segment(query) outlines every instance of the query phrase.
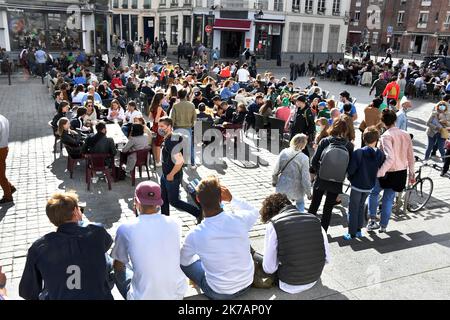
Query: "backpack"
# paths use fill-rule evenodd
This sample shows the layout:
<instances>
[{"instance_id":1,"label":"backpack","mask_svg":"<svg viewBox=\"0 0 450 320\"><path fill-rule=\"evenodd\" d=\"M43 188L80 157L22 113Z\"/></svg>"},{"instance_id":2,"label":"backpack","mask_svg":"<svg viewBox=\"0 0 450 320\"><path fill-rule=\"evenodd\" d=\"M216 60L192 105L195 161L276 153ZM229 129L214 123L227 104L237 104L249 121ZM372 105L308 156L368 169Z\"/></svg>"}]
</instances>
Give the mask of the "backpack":
<instances>
[{"instance_id":1,"label":"backpack","mask_svg":"<svg viewBox=\"0 0 450 320\"><path fill-rule=\"evenodd\" d=\"M350 158L349 153L347 149L344 144L335 141L330 143L323 151L321 155L320 162L319 177L321 180L333 182L343 183L345 179L348 166Z\"/></svg>"}]
</instances>

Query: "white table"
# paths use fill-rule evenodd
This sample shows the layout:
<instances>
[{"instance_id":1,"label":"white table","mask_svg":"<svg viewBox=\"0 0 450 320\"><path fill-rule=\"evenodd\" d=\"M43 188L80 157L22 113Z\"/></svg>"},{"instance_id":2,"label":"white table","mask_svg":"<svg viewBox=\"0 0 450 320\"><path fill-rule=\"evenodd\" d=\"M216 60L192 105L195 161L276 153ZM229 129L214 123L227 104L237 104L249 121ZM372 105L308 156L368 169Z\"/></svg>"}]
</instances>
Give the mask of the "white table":
<instances>
[{"instance_id":1,"label":"white table","mask_svg":"<svg viewBox=\"0 0 450 320\"><path fill-rule=\"evenodd\" d=\"M106 124L107 133L106 136L113 139L115 144L120 146L124 146L128 141L128 139L124 134L119 125L115 123L111 124Z\"/></svg>"}]
</instances>

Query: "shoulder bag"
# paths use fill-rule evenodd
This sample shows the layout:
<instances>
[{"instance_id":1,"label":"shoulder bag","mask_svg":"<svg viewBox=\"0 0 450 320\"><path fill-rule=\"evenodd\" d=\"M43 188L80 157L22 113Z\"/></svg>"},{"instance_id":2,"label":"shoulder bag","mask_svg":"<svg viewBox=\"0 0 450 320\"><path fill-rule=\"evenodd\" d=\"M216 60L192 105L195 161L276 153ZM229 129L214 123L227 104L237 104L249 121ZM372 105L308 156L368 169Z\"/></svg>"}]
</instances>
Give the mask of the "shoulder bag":
<instances>
[{"instance_id":1,"label":"shoulder bag","mask_svg":"<svg viewBox=\"0 0 450 320\"><path fill-rule=\"evenodd\" d=\"M272 177L272 186L276 187L275 186L277 185L279 178L284 171L292 160L293 160L303 151L300 151L288 160L286 164L284 165L282 169L277 172L277 174Z\"/></svg>"}]
</instances>

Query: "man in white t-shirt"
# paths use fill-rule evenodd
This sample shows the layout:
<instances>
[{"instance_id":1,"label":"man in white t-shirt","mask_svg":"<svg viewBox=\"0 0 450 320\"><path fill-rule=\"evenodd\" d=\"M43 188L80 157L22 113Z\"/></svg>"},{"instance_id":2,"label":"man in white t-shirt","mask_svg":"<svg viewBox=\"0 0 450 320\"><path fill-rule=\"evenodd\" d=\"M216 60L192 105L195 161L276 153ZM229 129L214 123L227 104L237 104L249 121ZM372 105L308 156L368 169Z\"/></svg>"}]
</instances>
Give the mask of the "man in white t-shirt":
<instances>
[{"instance_id":1,"label":"man in white t-shirt","mask_svg":"<svg viewBox=\"0 0 450 320\"><path fill-rule=\"evenodd\" d=\"M250 74L248 70L248 66L245 62L240 69L237 72L238 81L242 88L242 85L247 85L250 79Z\"/></svg>"},{"instance_id":2,"label":"man in white t-shirt","mask_svg":"<svg viewBox=\"0 0 450 320\"><path fill-rule=\"evenodd\" d=\"M181 251L181 267L185 274L197 285L201 288L205 295L211 299L231 299L245 293L253 282L254 270L254 265L250 251L250 242L248 233L258 218L259 213L256 209L244 201L233 198L228 189L221 185L217 177L212 176L202 180L197 188L197 198L202 208L205 219L191 231L187 235ZM221 202L230 202L235 211L222 209Z\"/></svg>"},{"instance_id":3,"label":"man in white t-shirt","mask_svg":"<svg viewBox=\"0 0 450 320\"><path fill-rule=\"evenodd\" d=\"M114 260L114 269L117 287L124 298L131 300L179 300L183 299L187 286L187 280L180 268L181 224L174 218L160 214L160 208L163 203L159 185L151 181L140 182L136 189L134 201L138 216L136 220L123 224L118 228L114 246L111 255ZM132 270L126 266L130 261L132 265Z\"/></svg>"}]
</instances>

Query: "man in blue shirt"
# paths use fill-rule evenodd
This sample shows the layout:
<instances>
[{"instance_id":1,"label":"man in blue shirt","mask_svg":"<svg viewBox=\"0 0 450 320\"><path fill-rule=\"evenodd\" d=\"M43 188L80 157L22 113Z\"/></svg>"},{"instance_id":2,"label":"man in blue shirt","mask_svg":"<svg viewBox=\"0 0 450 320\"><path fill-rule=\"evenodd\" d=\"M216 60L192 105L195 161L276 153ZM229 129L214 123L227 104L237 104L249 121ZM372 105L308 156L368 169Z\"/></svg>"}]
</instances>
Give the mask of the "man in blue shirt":
<instances>
[{"instance_id":1,"label":"man in blue shirt","mask_svg":"<svg viewBox=\"0 0 450 320\"><path fill-rule=\"evenodd\" d=\"M412 107L411 101L410 101L405 97L403 97L400 103L400 110L396 113L397 117L396 126L400 129L407 131L408 125L408 121L407 114L408 110Z\"/></svg>"},{"instance_id":2,"label":"man in blue shirt","mask_svg":"<svg viewBox=\"0 0 450 320\"><path fill-rule=\"evenodd\" d=\"M38 68L40 76L43 78L45 74L45 66L47 61L47 57L48 57L44 50L41 48L40 48L36 51L35 55L36 63L38 64Z\"/></svg>"},{"instance_id":3,"label":"man in blue shirt","mask_svg":"<svg viewBox=\"0 0 450 320\"><path fill-rule=\"evenodd\" d=\"M26 263L19 287L19 295L27 300L112 300L111 290L114 284L113 278L109 275L112 269L111 259L106 255L113 242L112 238L102 226L90 224L82 225L82 213L78 203L78 196L74 193L56 193L47 201L46 212L49 219L57 228L56 232L51 232L34 242L28 251Z\"/></svg>"},{"instance_id":4,"label":"man in blue shirt","mask_svg":"<svg viewBox=\"0 0 450 320\"><path fill-rule=\"evenodd\" d=\"M349 115L350 116L353 118L353 121L356 121L358 117L356 108L354 104L350 101L350 96L349 92L345 91L342 91L340 94L340 100L339 107L338 107L341 113L344 113L344 105L347 104L351 104L352 107L350 112Z\"/></svg>"},{"instance_id":5,"label":"man in blue shirt","mask_svg":"<svg viewBox=\"0 0 450 320\"><path fill-rule=\"evenodd\" d=\"M83 65L86 61L86 57L87 59L85 52L84 54L84 50L81 50L77 58L76 57L76 62L80 64L81 65Z\"/></svg>"},{"instance_id":6,"label":"man in blue shirt","mask_svg":"<svg viewBox=\"0 0 450 320\"><path fill-rule=\"evenodd\" d=\"M83 106L90 95L94 97L95 103L102 103L102 100L99 94L95 91L95 87L93 85L89 85L87 94L85 94L81 101L81 103Z\"/></svg>"}]
</instances>

